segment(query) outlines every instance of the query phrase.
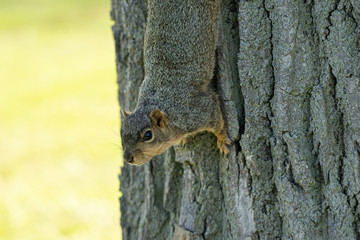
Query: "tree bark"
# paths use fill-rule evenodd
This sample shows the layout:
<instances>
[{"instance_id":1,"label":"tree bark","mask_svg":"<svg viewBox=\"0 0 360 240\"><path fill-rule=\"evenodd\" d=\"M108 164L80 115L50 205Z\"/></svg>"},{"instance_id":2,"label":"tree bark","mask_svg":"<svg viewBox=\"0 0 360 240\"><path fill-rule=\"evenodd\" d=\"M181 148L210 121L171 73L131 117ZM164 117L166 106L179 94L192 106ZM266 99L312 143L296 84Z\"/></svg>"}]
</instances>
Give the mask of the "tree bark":
<instances>
[{"instance_id":1,"label":"tree bark","mask_svg":"<svg viewBox=\"0 0 360 240\"><path fill-rule=\"evenodd\" d=\"M134 167L126 164L121 170L120 180L121 200L121 224L124 240L151 239L213 239L360 239L360 62L360 0L320 0L316 1L274 0L261 0L245 1L222 0L219 45L217 52L216 78L230 137L235 140L227 157L221 156L216 147L216 137L209 133L198 134L183 147L174 147L142 167ZM146 24L146 1L136 0L112 0L111 16L115 22L113 29L116 48L116 63L118 75L119 101L122 108L132 111L135 107L138 91L144 76L143 63L144 32Z\"/></svg>"}]
</instances>

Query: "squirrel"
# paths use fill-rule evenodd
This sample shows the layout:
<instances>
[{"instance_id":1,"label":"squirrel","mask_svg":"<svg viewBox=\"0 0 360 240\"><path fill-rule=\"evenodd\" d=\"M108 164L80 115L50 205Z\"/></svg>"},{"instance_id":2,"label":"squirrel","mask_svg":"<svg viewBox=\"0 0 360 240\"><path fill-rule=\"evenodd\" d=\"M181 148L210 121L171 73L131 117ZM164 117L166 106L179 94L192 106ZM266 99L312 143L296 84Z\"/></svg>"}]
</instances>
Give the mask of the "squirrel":
<instances>
[{"instance_id":1,"label":"squirrel","mask_svg":"<svg viewBox=\"0 0 360 240\"><path fill-rule=\"evenodd\" d=\"M192 0L184 1L162 0L147 0L148 12L144 43L144 64L145 76L140 89L137 105L133 112L121 111L121 135L124 160L133 165L142 165L153 157L162 153L172 145L186 142L186 138L202 131L209 131L217 135L217 145L222 153L227 154L229 150L227 145L230 144L220 104L219 95L208 85L214 76L215 62L215 53L217 45L220 0Z\"/></svg>"}]
</instances>

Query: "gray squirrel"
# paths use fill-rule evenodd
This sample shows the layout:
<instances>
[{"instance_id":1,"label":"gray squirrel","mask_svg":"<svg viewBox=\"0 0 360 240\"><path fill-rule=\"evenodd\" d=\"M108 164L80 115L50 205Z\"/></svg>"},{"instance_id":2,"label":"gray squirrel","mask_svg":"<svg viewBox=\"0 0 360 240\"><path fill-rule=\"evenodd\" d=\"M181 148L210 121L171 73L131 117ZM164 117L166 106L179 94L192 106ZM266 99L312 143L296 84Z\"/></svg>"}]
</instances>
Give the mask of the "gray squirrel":
<instances>
[{"instance_id":1,"label":"gray squirrel","mask_svg":"<svg viewBox=\"0 0 360 240\"><path fill-rule=\"evenodd\" d=\"M121 127L121 132L124 160L130 164L141 165L147 162L154 156L161 154L172 145L184 143L187 137L203 131L209 131L217 135L217 145L221 152L227 154L229 150L227 145L230 144L222 113L218 94L208 85L214 76L215 60L215 53L217 45L220 0L189 0L185 1L163 0L147 0L148 12L144 44L144 61L145 77L140 89L137 105L133 113L121 111L122 122Z\"/></svg>"}]
</instances>

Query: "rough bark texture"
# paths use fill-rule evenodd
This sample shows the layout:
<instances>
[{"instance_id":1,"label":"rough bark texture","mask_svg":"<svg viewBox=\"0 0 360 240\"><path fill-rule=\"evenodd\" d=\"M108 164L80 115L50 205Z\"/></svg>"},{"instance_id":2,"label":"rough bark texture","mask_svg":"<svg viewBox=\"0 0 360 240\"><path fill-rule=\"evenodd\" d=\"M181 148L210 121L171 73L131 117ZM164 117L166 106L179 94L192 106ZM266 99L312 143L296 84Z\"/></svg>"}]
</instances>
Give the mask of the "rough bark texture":
<instances>
[{"instance_id":1,"label":"rough bark texture","mask_svg":"<svg viewBox=\"0 0 360 240\"><path fill-rule=\"evenodd\" d=\"M227 158L221 157L216 148L216 138L208 132L195 137L183 148L172 148L143 167L124 166L121 171L121 223L124 240L151 239L225 239L360 239L360 9L360 0L319 0L315 1L273 0L234 1L223 0L222 4L217 68L216 66L218 86L222 100L230 135L235 141ZM136 103L138 90L144 75L142 60L143 56L144 32L146 24L146 0L112 0L112 17L115 22L113 30L116 47L116 59L119 89L119 100L121 107L132 110Z\"/></svg>"}]
</instances>

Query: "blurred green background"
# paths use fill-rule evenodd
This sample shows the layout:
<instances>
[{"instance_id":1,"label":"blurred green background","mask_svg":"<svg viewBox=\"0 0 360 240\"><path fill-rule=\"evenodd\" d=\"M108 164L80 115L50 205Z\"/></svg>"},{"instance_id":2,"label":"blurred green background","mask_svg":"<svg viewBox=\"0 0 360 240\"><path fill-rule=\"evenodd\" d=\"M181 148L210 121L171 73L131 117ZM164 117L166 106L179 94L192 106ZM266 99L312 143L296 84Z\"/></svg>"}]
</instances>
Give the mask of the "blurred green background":
<instances>
[{"instance_id":1,"label":"blurred green background","mask_svg":"<svg viewBox=\"0 0 360 240\"><path fill-rule=\"evenodd\" d=\"M117 176L121 162L120 151L116 145L120 142L118 135L119 120L116 93L115 54L111 30L110 9L110 0L0 0L0 239L34 240L81 239L92 240L120 239L118 193L118 183Z\"/></svg>"}]
</instances>

